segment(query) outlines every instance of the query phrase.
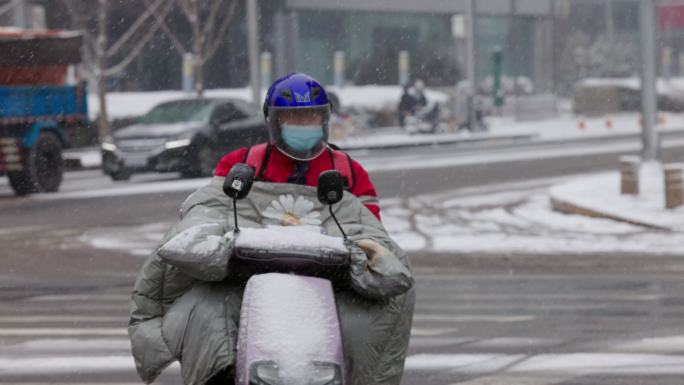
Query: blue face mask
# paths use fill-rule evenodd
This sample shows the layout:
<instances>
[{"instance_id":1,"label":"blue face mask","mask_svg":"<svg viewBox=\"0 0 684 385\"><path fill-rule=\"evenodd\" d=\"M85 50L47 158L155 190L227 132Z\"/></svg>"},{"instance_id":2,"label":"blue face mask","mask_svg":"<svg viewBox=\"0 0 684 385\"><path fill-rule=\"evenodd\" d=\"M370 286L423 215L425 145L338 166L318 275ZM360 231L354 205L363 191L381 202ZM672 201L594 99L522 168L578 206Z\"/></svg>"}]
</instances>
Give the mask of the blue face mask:
<instances>
[{"instance_id":1,"label":"blue face mask","mask_svg":"<svg viewBox=\"0 0 684 385\"><path fill-rule=\"evenodd\" d=\"M281 137L286 144L293 149L299 151L307 151L313 149L323 138L323 131L321 125L304 125L282 124L281 129Z\"/></svg>"}]
</instances>

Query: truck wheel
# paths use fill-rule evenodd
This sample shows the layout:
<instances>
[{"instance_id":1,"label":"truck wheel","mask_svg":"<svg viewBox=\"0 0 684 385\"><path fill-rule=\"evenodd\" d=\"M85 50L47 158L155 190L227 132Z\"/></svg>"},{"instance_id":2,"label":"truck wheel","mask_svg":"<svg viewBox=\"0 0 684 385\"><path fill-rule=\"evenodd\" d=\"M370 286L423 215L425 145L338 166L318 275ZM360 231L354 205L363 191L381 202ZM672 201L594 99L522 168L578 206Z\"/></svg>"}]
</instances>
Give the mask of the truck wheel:
<instances>
[{"instance_id":1,"label":"truck wheel","mask_svg":"<svg viewBox=\"0 0 684 385\"><path fill-rule=\"evenodd\" d=\"M11 185L17 195L24 195L39 192L53 192L57 191L61 183L63 175L64 163L62 157L62 149L60 141L54 133L48 132L42 132L33 147L24 152L22 161L23 171L11 172L8 173Z\"/></svg>"}]
</instances>

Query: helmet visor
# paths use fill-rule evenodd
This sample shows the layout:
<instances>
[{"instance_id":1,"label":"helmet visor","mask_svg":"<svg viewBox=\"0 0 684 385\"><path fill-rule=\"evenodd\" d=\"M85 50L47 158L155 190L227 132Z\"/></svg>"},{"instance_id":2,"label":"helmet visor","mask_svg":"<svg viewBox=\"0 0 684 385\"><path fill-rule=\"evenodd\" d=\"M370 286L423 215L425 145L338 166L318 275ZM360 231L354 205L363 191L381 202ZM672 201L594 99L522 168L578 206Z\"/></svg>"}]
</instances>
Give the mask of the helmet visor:
<instances>
[{"instance_id":1,"label":"helmet visor","mask_svg":"<svg viewBox=\"0 0 684 385\"><path fill-rule=\"evenodd\" d=\"M290 107L270 107L268 115L268 128L270 141L285 154L297 160L309 160L315 158L324 150L328 137L328 124L330 117L330 109L329 105L296 108Z\"/></svg>"}]
</instances>

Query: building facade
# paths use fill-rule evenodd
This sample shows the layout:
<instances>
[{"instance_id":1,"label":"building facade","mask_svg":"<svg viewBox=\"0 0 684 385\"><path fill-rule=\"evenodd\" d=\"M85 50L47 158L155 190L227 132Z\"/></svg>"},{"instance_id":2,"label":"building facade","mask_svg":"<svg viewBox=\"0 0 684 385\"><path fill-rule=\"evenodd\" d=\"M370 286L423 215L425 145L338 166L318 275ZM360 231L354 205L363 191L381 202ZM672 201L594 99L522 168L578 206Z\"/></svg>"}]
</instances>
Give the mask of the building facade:
<instances>
[{"instance_id":1,"label":"building facade","mask_svg":"<svg viewBox=\"0 0 684 385\"><path fill-rule=\"evenodd\" d=\"M378 0L374 1L354 0L285 0L268 12L272 15L274 28L269 44L274 52L276 74L283 74L295 69L306 71L330 83L333 77L333 56L335 51L345 51L347 80L356 83L398 83L398 51L409 51L412 76L421 78L434 85L453 85L465 72L462 58L464 41L454 35L454 16L465 12L465 0L426 0L418 2L411 0ZM495 47L502 47L504 56L504 72L511 76L523 76L531 79L539 89L547 89L553 87L553 28L554 0L477 0L476 5L478 19L477 26L478 78L482 79L491 73L491 54Z\"/></svg>"}]
</instances>

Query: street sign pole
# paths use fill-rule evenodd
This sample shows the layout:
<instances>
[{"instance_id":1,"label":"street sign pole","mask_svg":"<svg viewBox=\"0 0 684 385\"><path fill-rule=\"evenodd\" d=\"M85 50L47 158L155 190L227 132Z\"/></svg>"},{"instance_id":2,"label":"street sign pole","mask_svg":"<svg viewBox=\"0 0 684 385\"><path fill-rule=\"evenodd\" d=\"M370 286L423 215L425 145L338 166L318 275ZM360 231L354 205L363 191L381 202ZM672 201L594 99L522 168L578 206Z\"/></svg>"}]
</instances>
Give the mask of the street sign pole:
<instances>
[{"instance_id":1,"label":"street sign pole","mask_svg":"<svg viewBox=\"0 0 684 385\"><path fill-rule=\"evenodd\" d=\"M658 156L658 143L656 129L655 125L656 121L657 105L656 86L656 58L655 35L656 28L655 19L655 5L654 0L640 0L641 58L642 63L641 86L642 110L643 123L642 132L642 158L645 160L655 160Z\"/></svg>"},{"instance_id":2,"label":"street sign pole","mask_svg":"<svg viewBox=\"0 0 684 385\"><path fill-rule=\"evenodd\" d=\"M28 22L28 12L27 5L25 0L12 0L13 8L13 22L14 26L21 29L25 29L29 27Z\"/></svg>"},{"instance_id":3,"label":"street sign pole","mask_svg":"<svg viewBox=\"0 0 684 385\"><path fill-rule=\"evenodd\" d=\"M258 38L259 34L258 23L258 15L257 0L247 0L247 26L250 78L250 84L252 92L252 100L255 107L259 110L261 95L260 84L259 45Z\"/></svg>"},{"instance_id":4,"label":"street sign pole","mask_svg":"<svg viewBox=\"0 0 684 385\"><path fill-rule=\"evenodd\" d=\"M476 72L477 60L477 56L476 15L475 0L466 0L466 31L467 29L466 44L467 76L469 85L468 89L467 104L467 123L469 130L474 131L476 126L475 111L475 100L477 92L477 76Z\"/></svg>"}]
</instances>

